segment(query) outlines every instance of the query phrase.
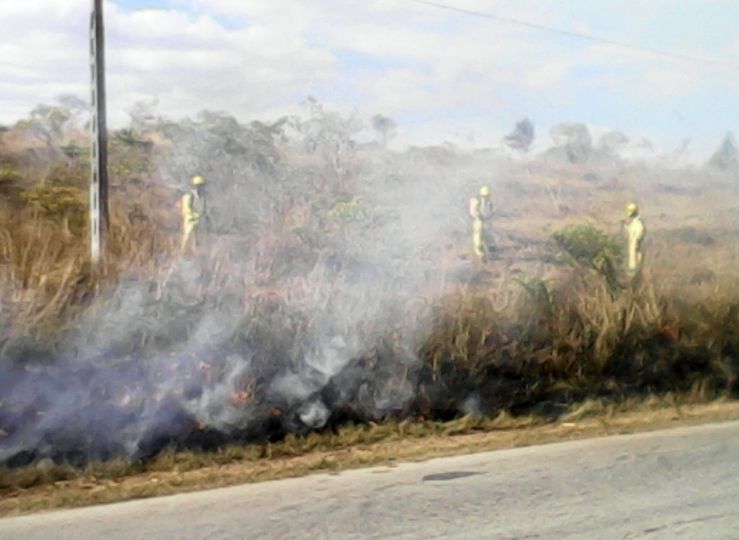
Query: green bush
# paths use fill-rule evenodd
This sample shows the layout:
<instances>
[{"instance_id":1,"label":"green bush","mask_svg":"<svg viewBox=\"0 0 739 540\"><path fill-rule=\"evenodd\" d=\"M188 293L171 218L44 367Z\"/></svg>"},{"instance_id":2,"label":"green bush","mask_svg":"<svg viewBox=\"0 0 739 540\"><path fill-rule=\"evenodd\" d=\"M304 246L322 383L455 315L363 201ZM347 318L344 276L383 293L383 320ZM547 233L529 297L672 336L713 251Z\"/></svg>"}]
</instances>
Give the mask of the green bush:
<instances>
[{"instance_id":1,"label":"green bush","mask_svg":"<svg viewBox=\"0 0 739 540\"><path fill-rule=\"evenodd\" d=\"M624 255L622 243L618 237L608 234L591 224L579 224L567 226L554 234L553 238L565 259L577 265L593 269L605 279L610 289L615 290L621 288L617 275L617 267L622 264Z\"/></svg>"}]
</instances>

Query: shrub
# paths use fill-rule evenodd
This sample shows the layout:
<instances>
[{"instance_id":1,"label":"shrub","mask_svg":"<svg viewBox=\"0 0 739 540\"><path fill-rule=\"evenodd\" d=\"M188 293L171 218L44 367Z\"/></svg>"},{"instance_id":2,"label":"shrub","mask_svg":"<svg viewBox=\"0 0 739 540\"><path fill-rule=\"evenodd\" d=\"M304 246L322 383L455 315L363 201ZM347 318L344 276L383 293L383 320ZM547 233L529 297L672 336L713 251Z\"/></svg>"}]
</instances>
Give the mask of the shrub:
<instances>
[{"instance_id":1,"label":"shrub","mask_svg":"<svg viewBox=\"0 0 739 540\"><path fill-rule=\"evenodd\" d=\"M621 288L618 278L617 268L623 263L623 246L619 238L608 234L591 224L579 224L577 225L570 225L555 233L553 239L564 257L573 264L586 267L595 271L605 279L610 289L615 291Z\"/></svg>"}]
</instances>

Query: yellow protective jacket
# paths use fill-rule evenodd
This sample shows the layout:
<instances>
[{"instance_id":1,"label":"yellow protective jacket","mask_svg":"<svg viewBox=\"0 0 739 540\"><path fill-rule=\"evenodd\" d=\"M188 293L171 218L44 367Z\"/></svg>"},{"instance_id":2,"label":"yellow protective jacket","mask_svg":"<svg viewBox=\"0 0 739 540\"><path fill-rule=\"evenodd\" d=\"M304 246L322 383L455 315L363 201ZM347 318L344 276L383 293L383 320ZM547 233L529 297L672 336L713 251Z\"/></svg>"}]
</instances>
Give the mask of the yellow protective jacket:
<instances>
[{"instance_id":1,"label":"yellow protective jacket","mask_svg":"<svg viewBox=\"0 0 739 540\"><path fill-rule=\"evenodd\" d=\"M470 216L476 220L484 221L489 219L492 217L494 209L492 203L488 197L478 197L480 196L470 199L470 209L469 207Z\"/></svg>"},{"instance_id":2,"label":"yellow protective jacket","mask_svg":"<svg viewBox=\"0 0 739 540\"><path fill-rule=\"evenodd\" d=\"M203 197L195 190L191 190L183 195L181 207L182 216L185 223L190 224L197 224L204 215L205 213L205 206Z\"/></svg>"}]
</instances>

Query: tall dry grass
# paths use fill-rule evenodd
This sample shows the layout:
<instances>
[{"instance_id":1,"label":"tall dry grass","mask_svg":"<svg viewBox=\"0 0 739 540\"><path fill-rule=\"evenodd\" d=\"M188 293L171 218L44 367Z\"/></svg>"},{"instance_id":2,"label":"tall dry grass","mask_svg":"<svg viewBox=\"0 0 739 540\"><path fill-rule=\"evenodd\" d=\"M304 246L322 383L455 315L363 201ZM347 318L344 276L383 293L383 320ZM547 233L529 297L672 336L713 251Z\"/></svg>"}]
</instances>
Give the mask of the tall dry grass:
<instances>
[{"instance_id":1,"label":"tall dry grass","mask_svg":"<svg viewBox=\"0 0 739 540\"><path fill-rule=\"evenodd\" d=\"M513 307L505 311L496 310L491 295L456 293L445 298L437 313L434 326L421 351L441 384L449 388L451 396L478 396L477 407L484 412L504 409L518 411L548 407L555 412L570 403L594 396L624 399L630 396L676 392L692 392L703 398L725 394L736 395L739 369L739 300L736 296L715 297L699 301L682 299L678 291L664 291L650 278L614 296L606 283L591 288L560 286L550 290L543 283L538 291L524 290Z\"/></svg>"},{"instance_id":2,"label":"tall dry grass","mask_svg":"<svg viewBox=\"0 0 739 540\"><path fill-rule=\"evenodd\" d=\"M734 392L738 363L739 300L728 292L691 300L649 276L614 293L611 262L606 274L598 278L598 265L564 264L557 283L546 283L540 279L510 280L502 284L453 285L443 297L399 316L399 320L432 320L416 352L425 362L413 408L418 414L449 416L472 409L491 414L501 409L522 410L544 403L558 406L593 395L608 395L619 398L636 393L684 391L699 387L705 392ZM170 193L145 186L114 195L107 257L102 267L91 269L86 259L86 220L78 211L85 192L66 187L62 194L69 199L58 208L44 207L44 196L52 199L60 188L53 183L37 188L36 197L16 200L12 211L0 214L3 311L3 344L18 336L41 343L75 324L76 319L95 306L94 300L101 291L117 287L121 280L153 280L176 259L178 228ZM310 327L312 313L294 308L314 306L324 292L313 287L305 277L315 269L310 244L301 241L289 223L281 230L265 231L251 240L257 256L244 267L238 243L224 238L211 243L198 259L209 267L207 280L198 283L199 293L211 307L236 296L246 323L235 335L266 355L300 355L299 339L287 344L278 337L282 332L298 337ZM157 340L144 334L139 339L144 346ZM302 211L303 222L313 219Z\"/></svg>"},{"instance_id":3,"label":"tall dry grass","mask_svg":"<svg viewBox=\"0 0 739 540\"><path fill-rule=\"evenodd\" d=\"M732 230L714 242L706 222L681 229L652 232L650 269L638 283L626 284L619 272L619 241L574 213L575 197L585 198L587 185L573 181L555 192L538 184L536 177L529 184L510 182L512 206L496 225L505 233L500 259L485 268L472 268L458 256L470 240L464 236L439 239L453 247L441 251L437 272L444 294L421 297L399 293L380 319L361 321L356 330L367 347L347 363L347 377L340 374L327 384L323 398L335 404L329 427L344 422L377 420L371 404L341 401L342 392L366 383L370 397L380 383L401 394L409 388L412 398L399 409L380 412L388 417L420 417L445 420L463 415L494 415L501 411L559 414L573 403L593 396L621 400L636 395L692 392L702 397L736 393L739 368L739 298L736 287L724 286L707 268L735 281L729 258ZM0 355L4 363L54 365L60 340L76 331L100 335L74 335L81 345L106 343L106 328L89 323L106 317L128 293L131 284L146 294L147 303L114 323L127 325L124 343L107 344L104 361L146 362L196 338L199 324L207 313L225 314L233 327L228 338L215 344L199 343L193 361L206 363L206 378L218 380L221 360L234 350L252 350L258 370L243 385L241 398L271 406L266 388L281 366L298 365L316 344L305 337L320 333L321 313L331 307L333 280L351 271L351 260L327 259L332 247L351 245L355 233L387 209L373 208L351 193L352 174L322 171L311 157L310 167L287 169L296 186L307 172L317 178L309 199L276 194L270 216L255 225L210 234L200 252L189 261L197 270L195 279L170 279L170 270L180 263L177 253L179 226L174 190L164 189L149 166L154 159L129 146L118 147L107 254L104 264L94 269L87 263L84 162L73 160L49 169L39 181L6 167L0 175L0 188L6 196L0 218ZM231 435L238 439L278 438L297 428L268 411L265 422ZM224 445L224 434L196 431L178 439L179 444ZM543 238L549 220L569 228ZM713 258L690 257L691 242ZM669 194L671 204L686 205L686 197ZM371 290L356 301L372 302ZM609 192L602 196L611 204L616 197ZM523 189L527 197L513 197Z\"/></svg>"}]
</instances>

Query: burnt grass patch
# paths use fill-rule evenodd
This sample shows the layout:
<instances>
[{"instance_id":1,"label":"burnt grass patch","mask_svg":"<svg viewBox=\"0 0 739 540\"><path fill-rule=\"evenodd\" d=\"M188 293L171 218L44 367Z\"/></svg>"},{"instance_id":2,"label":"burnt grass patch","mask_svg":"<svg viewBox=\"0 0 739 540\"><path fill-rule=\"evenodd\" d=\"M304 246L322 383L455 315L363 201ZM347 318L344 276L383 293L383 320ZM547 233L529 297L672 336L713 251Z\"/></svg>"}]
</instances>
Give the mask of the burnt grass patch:
<instances>
[{"instance_id":1,"label":"burnt grass patch","mask_svg":"<svg viewBox=\"0 0 739 540\"><path fill-rule=\"evenodd\" d=\"M307 118L244 125L225 113L204 112L177 122L155 116L110 135L111 215L107 257L96 269L89 266L87 250L86 188L89 169L82 126L48 124L55 118L75 118L62 105L0 133L0 434L0 463L17 470L55 462L61 470L84 470L96 462L140 468L188 451L260 453L286 441L310 442L317 434L328 439L350 426L407 425L423 430L432 424L508 414L552 420L593 399L619 403L646 396L687 393L699 399L736 395L739 369L735 178L661 169L656 165L630 165L614 155L599 163L594 155L580 165L543 155L522 163L490 153L469 153L450 147L411 148L403 153L355 142L362 123L312 103ZM207 177L212 221L197 253L184 258L178 252L180 221L177 204L195 170ZM635 282L625 283L619 221L626 198L639 193L650 233L645 241L647 272ZM496 200L494 256L483 266L473 259L465 200L490 180Z\"/></svg>"},{"instance_id":2,"label":"burnt grass patch","mask_svg":"<svg viewBox=\"0 0 739 540\"><path fill-rule=\"evenodd\" d=\"M25 467L44 459L76 468L123 458L142 464L165 451L196 451L215 452L236 444L275 444L289 437L305 437L312 433L337 433L343 426L397 421L448 422L467 416L492 418L503 412L518 416L532 415L550 420L558 419L576 404L593 398L615 403L651 395L691 394L705 400L720 396L737 396L739 365L739 303L726 300L696 303L672 300L652 293L644 283L640 289L613 296L605 285L591 291L562 287L538 298L548 305L536 305L527 292L505 311L499 311L491 297L474 291L449 294L430 307L428 331L421 338L414 362L386 341L352 360L309 395L290 403L269 389L277 373L268 355L251 357L259 368L249 375L257 379L236 383L237 390L250 382L242 401L226 395L235 424L205 424L187 408L219 384L218 375L195 370L176 372L186 382L178 390L146 404L156 403L156 421L140 424L142 415L155 413L126 402L126 392L114 392L115 380L131 380L131 368L139 381L151 380L151 372L140 371L140 362L124 362L103 382L91 365L62 368L58 356L51 371L36 368L34 382L47 378L44 388L63 393L67 376L87 382L86 407L72 408L63 421L40 433L38 439L5 456L4 465L11 468ZM60 403L28 386L26 397L16 395L11 407L6 396L0 409L3 432L0 447L23 441L24 427L53 414ZM289 349L273 326L264 326L251 340L271 355ZM237 340L220 349L207 349L210 369L228 371L216 360L248 345ZM135 437L135 447L125 447L120 433L133 428L142 429ZM306 413L306 404L321 403L320 422ZM19 371L20 359L4 361ZM249 421L239 427L240 415L248 415ZM153 380L150 390L155 392L162 382ZM271 306L268 311L274 315L281 307ZM377 406L387 400L388 408Z\"/></svg>"}]
</instances>

